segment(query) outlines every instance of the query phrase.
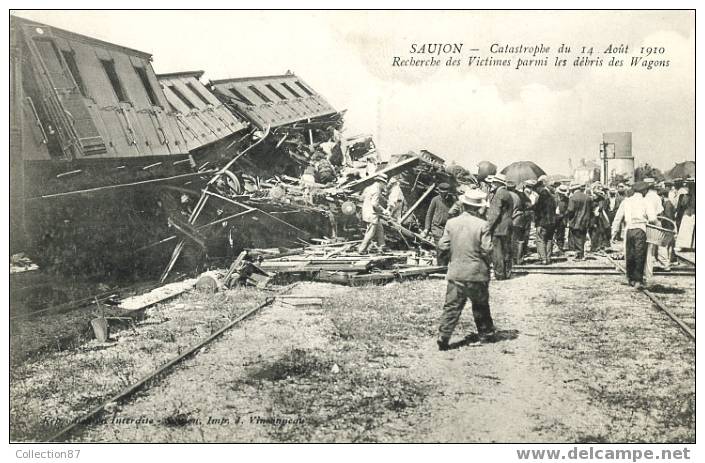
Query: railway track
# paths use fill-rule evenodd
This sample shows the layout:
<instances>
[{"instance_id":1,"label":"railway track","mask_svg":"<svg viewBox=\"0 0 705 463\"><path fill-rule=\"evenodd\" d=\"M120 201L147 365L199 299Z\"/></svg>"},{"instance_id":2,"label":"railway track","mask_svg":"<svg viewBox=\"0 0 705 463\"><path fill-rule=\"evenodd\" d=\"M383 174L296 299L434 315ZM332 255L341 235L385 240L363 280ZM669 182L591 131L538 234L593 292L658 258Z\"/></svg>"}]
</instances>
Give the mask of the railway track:
<instances>
[{"instance_id":1,"label":"railway track","mask_svg":"<svg viewBox=\"0 0 705 463\"><path fill-rule=\"evenodd\" d=\"M269 298L263 303L251 309L230 322L205 339L195 344L162 366L130 385L124 388L87 412L57 432L46 438L44 442L62 442L80 430L83 425L104 412L109 405L121 402L127 399L137 392L154 384L161 378L168 374L174 367L197 353L203 348L217 339L234 327L264 308L270 305L276 300L276 295ZM291 290L297 283L285 287L277 296L281 296Z\"/></svg>"},{"instance_id":2,"label":"railway track","mask_svg":"<svg viewBox=\"0 0 705 463\"><path fill-rule=\"evenodd\" d=\"M665 314L695 343L695 307L694 290L692 304L686 294L687 290L675 287L666 288L661 285L653 285L660 287L659 291L655 290L653 286L651 290L644 287L639 289L657 308ZM626 274L626 269L619 263L607 256L608 261L622 274ZM668 276L668 273L661 273L660 276Z\"/></svg>"}]
</instances>

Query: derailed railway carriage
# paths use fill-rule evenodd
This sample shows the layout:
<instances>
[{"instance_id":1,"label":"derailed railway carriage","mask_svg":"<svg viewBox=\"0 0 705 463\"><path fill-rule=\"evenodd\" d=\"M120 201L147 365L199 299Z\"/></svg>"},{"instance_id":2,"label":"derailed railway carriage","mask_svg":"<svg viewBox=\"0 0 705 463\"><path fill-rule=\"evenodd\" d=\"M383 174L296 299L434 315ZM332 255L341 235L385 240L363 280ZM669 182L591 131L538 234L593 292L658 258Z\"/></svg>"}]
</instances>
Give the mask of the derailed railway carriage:
<instances>
[{"instance_id":1,"label":"derailed railway carriage","mask_svg":"<svg viewBox=\"0 0 705 463\"><path fill-rule=\"evenodd\" d=\"M203 262L204 252L225 252L223 242L230 242L230 248L300 243L301 233L324 234L331 224L316 210L295 210L259 196L255 205L263 214L253 214L235 224L222 221L221 226L204 229L184 228L202 191L217 171L227 164L231 166L218 190L224 197L242 194L244 177L269 178L277 172L298 176L309 159L290 157L284 147L300 147L325 140L331 127L342 126L342 115L294 75L277 76L276 83L264 78L230 80L229 87L247 84L241 91L250 105L220 99L216 85L209 89L201 83L202 71L155 75L149 54L21 18L11 17L11 135L10 139L11 217L11 253L24 252L43 268L64 273L116 277L159 272L168 259L177 231L191 233L186 249L196 249L197 262ZM239 208L223 198L212 200L193 226L215 223ZM277 217L271 214L284 214L292 225L276 230Z\"/></svg>"},{"instance_id":2,"label":"derailed railway carriage","mask_svg":"<svg viewBox=\"0 0 705 463\"><path fill-rule=\"evenodd\" d=\"M121 269L133 273L141 261L132 251L167 234L167 211L163 210L162 186L196 183L203 174L196 169L215 151L248 126L222 106L214 96L191 76L163 77L161 84L154 72L149 54L24 19L11 16L11 252L25 251L43 267L53 267L85 273L109 273ZM149 261L149 252L141 255Z\"/></svg>"}]
</instances>

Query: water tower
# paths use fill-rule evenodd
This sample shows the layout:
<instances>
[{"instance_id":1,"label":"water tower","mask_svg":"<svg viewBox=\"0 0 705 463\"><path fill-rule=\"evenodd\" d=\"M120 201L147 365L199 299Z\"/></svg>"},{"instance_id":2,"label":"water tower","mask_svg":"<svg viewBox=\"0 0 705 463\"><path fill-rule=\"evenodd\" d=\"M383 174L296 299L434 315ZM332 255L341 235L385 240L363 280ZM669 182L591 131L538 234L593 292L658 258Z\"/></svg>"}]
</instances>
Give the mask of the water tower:
<instances>
[{"instance_id":1,"label":"water tower","mask_svg":"<svg viewBox=\"0 0 705 463\"><path fill-rule=\"evenodd\" d=\"M601 180L603 184L608 184L615 175L620 175L630 180L634 180L634 171L635 165L632 153L632 132L612 132L610 133L603 133L603 141L600 147L601 171Z\"/></svg>"}]
</instances>

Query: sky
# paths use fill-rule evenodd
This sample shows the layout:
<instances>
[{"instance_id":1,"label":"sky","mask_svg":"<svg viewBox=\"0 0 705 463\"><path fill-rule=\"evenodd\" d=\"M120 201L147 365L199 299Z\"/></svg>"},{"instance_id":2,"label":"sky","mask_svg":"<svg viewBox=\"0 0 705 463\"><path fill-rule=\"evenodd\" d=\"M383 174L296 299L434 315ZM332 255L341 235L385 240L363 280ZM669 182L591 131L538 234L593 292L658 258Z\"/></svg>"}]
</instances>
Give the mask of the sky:
<instances>
[{"instance_id":1,"label":"sky","mask_svg":"<svg viewBox=\"0 0 705 463\"><path fill-rule=\"evenodd\" d=\"M646 162L666 170L676 162L695 159L695 46L694 13L674 11L550 11L436 11L380 12L346 11L327 12L305 11L17 11L16 15L151 53L156 73L204 69L204 80L295 72L339 110L346 109L346 135L372 133L382 157L424 148L474 171L478 162L488 160L501 167L515 161L532 160L549 173L569 174L569 158L576 166L581 158L597 159L603 132L632 131L633 151L637 164ZM555 49L562 43L571 46L573 54L583 45L602 51L609 45L629 44L631 52L642 46L664 47L668 68L601 68L547 67L522 69L461 67L419 68L392 67L393 56L408 58L411 43L463 43L463 59L471 54L503 58L488 51L493 43L512 46L545 44ZM478 53L465 51L477 47Z\"/></svg>"}]
</instances>

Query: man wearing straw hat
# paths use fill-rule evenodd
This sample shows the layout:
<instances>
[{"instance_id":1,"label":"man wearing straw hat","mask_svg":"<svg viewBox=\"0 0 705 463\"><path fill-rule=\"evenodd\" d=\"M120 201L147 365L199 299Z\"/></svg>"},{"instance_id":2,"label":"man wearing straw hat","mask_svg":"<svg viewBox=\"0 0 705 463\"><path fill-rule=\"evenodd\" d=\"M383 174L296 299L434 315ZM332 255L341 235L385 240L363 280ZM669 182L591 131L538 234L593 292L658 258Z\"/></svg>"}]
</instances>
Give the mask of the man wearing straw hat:
<instances>
[{"instance_id":1,"label":"man wearing straw hat","mask_svg":"<svg viewBox=\"0 0 705 463\"><path fill-rule=\"evenodd\" d=\"M384 227L380 217L386 213L383 206L384 198L384 193L388 179L387 175L382 173L375 176L374 183L363 190L362 196L363 200L362 211L362 219L367 225L367 229L363 239L358 248L358 253L365 253L372 240L375 240L379 251L384 247L385 243Z\"/></svg>"},{"instance_id":2,"label":"man wearing straw hat","mask_svg":"<svg viewBox=\"0 0 705 463\"><path fill-rule=\"evenodd\" d=\"M493 252L493 266L496 280L504 280L510 278L512 266L512 215L514 203L510 194L506 188L506 177L502 174L497 174L489 178L491 189L488 214L487 219L492 236Z\"/></svg>"},{"instance_id":3,"label":"man wearing straw hat","mask_svg":"<svg viewBox=\"0 0 705 463\"><path fill-rule=\"evenodd\" d=\"M612 224L612 241L615 241L622 222L625 222L626 237L625 242L625 257L628 283L638 289L644 284L644 269L646 264L647 256L646 227L647 223L656 224L657 216L654 208L644 195L648 189L648 185L642 181L634 183L633 188L634 193L620 204Z\"/></svg>"},{"instance_id":4,"label":"man wearing straw hat","mask_svg":"<svg viewBox=\"0 0 705 463\"><path fill-rule=\"evenodd\" d=\"M487 207L486 194L478 189L469 189L458 199L463 211L460 216L448 220L443 235L437 244L440 251L449 252L450 259L447 274L447 292L439 329L438 348L442 351L448 350L450 338L457 324L465 304L469 298L472 305L473 318L481 341L488 341L494 332L494 326L490 311L489 296L490 265L492 252L492 239L488 223L480 217L480 209Z\"/></svg>"}]
</instances>

